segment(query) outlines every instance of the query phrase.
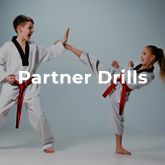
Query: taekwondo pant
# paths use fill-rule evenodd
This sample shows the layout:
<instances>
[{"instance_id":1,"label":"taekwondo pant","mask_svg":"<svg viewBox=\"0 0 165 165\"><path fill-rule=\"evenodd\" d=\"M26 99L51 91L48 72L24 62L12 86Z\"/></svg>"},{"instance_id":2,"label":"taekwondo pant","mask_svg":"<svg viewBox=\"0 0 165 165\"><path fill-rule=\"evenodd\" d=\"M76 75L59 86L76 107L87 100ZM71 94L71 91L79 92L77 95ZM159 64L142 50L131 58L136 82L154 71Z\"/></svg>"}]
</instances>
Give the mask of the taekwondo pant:
<instances>
[{"instance_id":1,"label":"taekwondo pant","mask_svg":"<svg viewBox=\"0 0 165 165\"><path fill-rule=\"evenodd\" d=\"M43 150L49 147L53 147L54 139L51 132L49 127L48 124L46 116L41 110L40 101L39 96L36 96L36 97L28 99L25 99L24 102L26 106L28 114L29 119L32 126L34 128L41 138L43 149ZM8 114L11 108L12 107L17 103L17 99L9 98L9 96L6 96L1 93L0 98L0 127L4 124L6 123ZM23 118L22 119L23 121Z\"/></svg>"},{"instance_id":2,"label":"taekwondo pant","mask_svg":"<svg viewBox=\"0 0 165 165\"><path fill-rule=\"evenodd\" d=\"M109 97L112 107L113 114L113 118L114 122L113 123L114 133L118 135L122 135L123 134L124 126L124 110L123 112L120 116L119 113L120 102L118 98L119 91L114 91L114 93L111 93L113 94Z\"/></svg>"}]
</instances>

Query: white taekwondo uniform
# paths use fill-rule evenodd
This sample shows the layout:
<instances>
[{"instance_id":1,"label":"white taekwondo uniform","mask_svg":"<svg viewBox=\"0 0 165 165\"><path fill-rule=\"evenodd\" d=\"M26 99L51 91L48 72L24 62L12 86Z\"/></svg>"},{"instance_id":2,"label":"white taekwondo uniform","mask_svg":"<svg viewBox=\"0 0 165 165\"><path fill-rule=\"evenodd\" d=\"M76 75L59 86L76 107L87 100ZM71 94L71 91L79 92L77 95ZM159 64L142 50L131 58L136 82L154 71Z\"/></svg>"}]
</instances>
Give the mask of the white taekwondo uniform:
<instances>
[{"instance_id":1,"label":"white taekwondo uniform","mask_svg":"<svg viewBox=\"0 0 165 165\"><path fill-rule=\"evenodd\" d=\"M18 79L19 71L27 71L31 74L36 73L38 66L43 62L51 60L61 54L62 54L65 49L62 43L58 42L58 43L47 48L43 48L39 46L33 42L26 42L25 54L16 39L16 35L12 40L5 43L0 49L0 82L3 83L1 92L0 97L0 126L2 126L6 121L7 116L12 106L16 104L19 91L18 86L14 86L4 81L7 76L12 74L16 76L17 81ZM53 146L54 139L48 125L45 113L41 111L39 96L39 84L31 84L26 88L24 95L24 102L26 105L30 122L34 129L38 132L40 137L42 141L43 149Z\"/></svg>"},{"instance_id":2,"label":"white taekwondo uniform","mask_svg":"<svg viewBox=\"0 0 165 165\"><path fill-rule=\"evenodd\" d=\"M123 133L124 127L123 123L124 121L124 114L123 112L120 116L119 114L119 110L122 87L121 83L119 82L118 81L115 87L111 93L110 92L109 97L111 101L113 111L114 127L114 133L120 135L124 134ZM92 73L93 72L98 78L98 72L101 71L106 71L110 72L113 77L114 73L120 73L121 69L117 70L115 70L111 67L107 67L105 66L98 60L94 57L93 57L86 52L83 52L80 57L80 59L81 61L89 66ZM153 72L154 68L153 66L152 68L148 69L140 70L142 71L137 71L137 75L141 73L146 73L147 83L143 84L137 83L133 84L127 84L128 87L132 90L138 89L150 83L154 78ZM134 68L127 68L127 70L129 69L130 71L137 70L141 67L141 63ZM127 92L125 98L125 102L129 100L128 99L130 92ZM107 80L107 76L103 75L103 80ZM127 76L125 73L125 80L127 80ZM109 85L110 84L106 84L106 89Z\"/></svg>"}]
</instances>

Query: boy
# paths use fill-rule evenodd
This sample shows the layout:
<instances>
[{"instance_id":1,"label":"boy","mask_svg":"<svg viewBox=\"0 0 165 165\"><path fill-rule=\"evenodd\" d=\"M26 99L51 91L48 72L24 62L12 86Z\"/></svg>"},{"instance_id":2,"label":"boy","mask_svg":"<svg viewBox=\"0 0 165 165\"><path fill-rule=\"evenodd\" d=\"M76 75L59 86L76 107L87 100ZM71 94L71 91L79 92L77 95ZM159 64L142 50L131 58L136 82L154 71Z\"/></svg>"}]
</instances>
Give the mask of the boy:
<instances>
[{"instance_id":1,"label":"boy","mask_svg":"<svg viewBox=\"0 0 165 165\"><path fill-rule=\"evenodd\" d=\"M45 114L41 110L39 96L39 86L31 83L31 78L26 82L19 85L18 78L19 71L27 71L31 74L36 73L38 67L42 62L51 60L64 52L65 49L63 45L67 42L69 29L64 37L63 41L57 41L56 44L51 46L46 49L42 48L34 43L30 41L30 38L33 33L34 29L33 24L34 26L34 21L29 17L23 15L19 15L14 19L13 23L14 29L16 32L17 36L14 36L11 41L7 42L1 47L0 52L0 82L3 83L2 90L0 96L0 127L6 122L6 118L12 106L17 103L17 119L16 128L18 128L21 114L22 103L24 102L26 105L30 122L33 127L40 136L42 141L43 149L44 153L53 153L54 151L53 145L54 139L49 128Z\"/></svg>"}]
</instances>

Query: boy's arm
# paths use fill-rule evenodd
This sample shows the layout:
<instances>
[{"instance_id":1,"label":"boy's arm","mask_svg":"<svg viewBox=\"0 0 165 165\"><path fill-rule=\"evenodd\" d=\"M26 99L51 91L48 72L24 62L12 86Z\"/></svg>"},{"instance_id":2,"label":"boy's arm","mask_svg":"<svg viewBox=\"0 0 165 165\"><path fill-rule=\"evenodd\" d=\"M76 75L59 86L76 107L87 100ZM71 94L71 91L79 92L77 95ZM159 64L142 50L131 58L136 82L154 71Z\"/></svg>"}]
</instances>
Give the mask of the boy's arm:
<instances>
[{"instance_id":1,"label":"boy's arm","mask_svg":"<svg viewBox=\"0 0 165 165\"><path fill-rule=\"evenodd\" d=\"M56 57L60 55L64 52L65 49L62 42L58 41L57 43L47 48L43 48L39 46L37 46L38 51L39 55L39 63L46 62L44 61L49 61Z\"/></svg>"},{"instance_id":2,"label":"boy's arm","mask_svg":"<svg viewBox=\"0 0 165 165\"><path fill-rule=\"evenodd\" d=\"M64 46L67 42L69 33L69 28L68 28L64 36L63 40L56 41L55 44L56 45L53 45L45 49L40 47L38 47L39 51L39 60L40 64L42 62L51 60L56 57L60 55L64 52L65 48Z\"/></svg>"}]
</instances>

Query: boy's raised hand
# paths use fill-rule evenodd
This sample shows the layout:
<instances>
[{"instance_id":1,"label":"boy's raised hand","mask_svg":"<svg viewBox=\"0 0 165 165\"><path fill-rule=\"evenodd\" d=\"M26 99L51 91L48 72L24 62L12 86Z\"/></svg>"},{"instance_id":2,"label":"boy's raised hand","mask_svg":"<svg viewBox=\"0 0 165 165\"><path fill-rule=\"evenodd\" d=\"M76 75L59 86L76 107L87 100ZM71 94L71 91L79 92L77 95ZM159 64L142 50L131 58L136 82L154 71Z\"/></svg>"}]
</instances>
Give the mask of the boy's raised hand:
<instances>
[{"instance_id":1,"label":"boy's raised hand","mask_svg":"<svg viewBox=\"0 0 165 165\"><path fill-rule=\"evenodd\" d=\"M65 45L67 43L69 34L69 27L65 33L64 37L62 41L63 45Z\"/></svg>"},{"instance_id":2,"label":"boy's raised hand","mask_svg":"<svg viewBox=\"0 0 165 165\"><path fill-rule=\"evenodd\" d=\"M68 27L67 31L66 31L64 36L62 40L58 40L53 44L58 44L56 43L61 42L65 47L65 44L67 44L69 33L69 29Z\"/></svg>"}]
</instances>

